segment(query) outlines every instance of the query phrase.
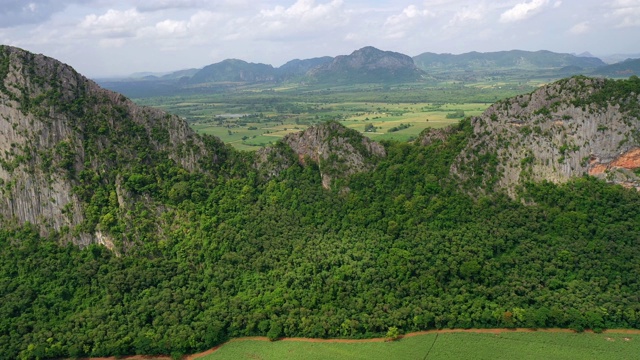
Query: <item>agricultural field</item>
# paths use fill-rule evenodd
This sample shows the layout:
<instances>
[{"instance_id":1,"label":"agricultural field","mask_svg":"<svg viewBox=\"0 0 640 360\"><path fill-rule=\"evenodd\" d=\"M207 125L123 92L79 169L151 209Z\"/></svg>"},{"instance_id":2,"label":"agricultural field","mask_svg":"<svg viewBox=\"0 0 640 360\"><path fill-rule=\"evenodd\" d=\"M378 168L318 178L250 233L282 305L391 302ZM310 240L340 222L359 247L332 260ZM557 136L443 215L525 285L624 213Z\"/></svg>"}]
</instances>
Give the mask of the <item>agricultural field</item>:
<instances>
[{"instance_id":1,"label":"agricultural field","mask_svg":"<svg viewBox=\"0 0 640 360\"><path fill-rule=\"evenodd\" d=\"M480 83L469 86L454 82L428 85L407 84L393 87L373 84L345 86L333 88L316 88L308 86L292 86L273 88L242 86L217 92L212 90L172 96L135 99L139 104L161 108L184 118L197 132L214 135L241 150L254 150L275 142L287 134L303 130L314 124L332 120L359 131L376 140L389 140L408 141L414 138L427 127L441 128L457 122L464 117L480 115L490 104L500 99L533 90L539 83L502 83L498 84Z\"/></svg>"},{"instance_id":2,"label":"agricultural field","mask_svg":"<svg viewBox=\"0 0 640 360\"><path fill-rule=\"evenodd\" d=\"M208 360L245 359L303 359L308 360L319 359L362 359L371 360L396 359L400 360L489 359L493 360L534 359L591 359L595 360L632 359L636 358L640 352L640 336L618 333L595 334L591 333L519 332L508 332L494 333L455 333L427 334L404 338L394 342L354 342L348 343L287 341L270 342L255 340L233 341L224 345L215 352L199 359Z\"/></svg>"}]
</instances>

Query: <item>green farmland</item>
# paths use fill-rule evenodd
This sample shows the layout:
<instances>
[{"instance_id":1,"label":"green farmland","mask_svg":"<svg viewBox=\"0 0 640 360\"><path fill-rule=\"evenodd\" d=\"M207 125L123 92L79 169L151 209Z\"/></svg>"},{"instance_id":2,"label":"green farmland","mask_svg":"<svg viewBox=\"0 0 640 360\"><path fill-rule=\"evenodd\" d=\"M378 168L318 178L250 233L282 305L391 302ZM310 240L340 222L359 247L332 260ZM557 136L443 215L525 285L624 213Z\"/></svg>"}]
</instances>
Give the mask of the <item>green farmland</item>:
<instances>
[{"instance_id":1,"label":"green farmland","mask_svg":"<svg viewBox=\"0 0 640 360\"><path fill-rule=\"evenodd\" d=\"M428 334L404 338L395 342L364 342L342 343L287 341L270 342L255 340L234 341L224 345L214 353L201 358L208 360L247 359L303 359L307 360L322 359L345 359L384 360L389 359L406 360L485 359L489 360L538 359L592 359L596 360L619 359L636 359L640 351L640 336L616 333L599 334L587 333L520 332L503 332L498 334L488 333L456 333Z\"/></svg>"},{"instance_id":2,"label":"green farmland","mask_svg":"<svg viewBox=\"0 0 640 360\"><path fill-rule=\"evenodd\" d=\"M273 143L287 134L303 130L312 125L332 120L337 121L348 127L358 130L374 140L390 140L407 141L414 138L426 127L440 128L455 123L464 117L479 115L492 103L499 99L533 90L536 85L517 85L491 86L484 84L465 86L454 83L426 85L407 85L392 87L369 85L359 85L330 88L297 87L267 88L246 86L222 92L196 93L172 96L137 99L140 104L161 108L184 118L197 132L214 135L240 150L253 150Z\"/></svg>"}]
</instances>

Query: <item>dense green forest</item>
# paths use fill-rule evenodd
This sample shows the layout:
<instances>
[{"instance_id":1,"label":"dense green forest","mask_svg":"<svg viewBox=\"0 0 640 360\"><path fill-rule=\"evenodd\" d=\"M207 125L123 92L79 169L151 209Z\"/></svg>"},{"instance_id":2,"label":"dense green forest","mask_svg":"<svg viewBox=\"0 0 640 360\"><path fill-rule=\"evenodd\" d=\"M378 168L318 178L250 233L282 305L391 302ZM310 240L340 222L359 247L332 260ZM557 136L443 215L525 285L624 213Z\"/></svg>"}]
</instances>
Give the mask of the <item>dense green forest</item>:
<instances>
[{"instance_id":1,"label":"dense green forest","mask_svg":"<svg viewBox=\"0 0 640 360\"><path fill-rule=\"evenodd\" d=\"M253 155L230 150L229 161L212 173L190 173L170 162L133 164L120 177L136 208L119 208L114 188L105 181L93 182L98 174L76 174L87 209L88 223L109 233L121 242L117 253L95 244L83 249L59 245L57 235L42 239L31 225L0 229L0 359L31 359L138 354L183 354L203 350L232 337L250 335L324 337L364 337L384 334L390 326L406 331L440 328L498 327L560 327L576 329L640 328L640 196L638 192L584 177L562 185L543 183L523 185L516 200L499 193L478 197L471 188L462 188L449 173L450 164L472 134L470 120L463 120L445 142L437 141L428 146L393 142L384 143L388 156L379 161L375 170L336 180L330 191L323 188L317 164L294 165L270 181L252 167ZM140 239L135 246L125 247L126 239Z\"/></svg>"}]
</instances>

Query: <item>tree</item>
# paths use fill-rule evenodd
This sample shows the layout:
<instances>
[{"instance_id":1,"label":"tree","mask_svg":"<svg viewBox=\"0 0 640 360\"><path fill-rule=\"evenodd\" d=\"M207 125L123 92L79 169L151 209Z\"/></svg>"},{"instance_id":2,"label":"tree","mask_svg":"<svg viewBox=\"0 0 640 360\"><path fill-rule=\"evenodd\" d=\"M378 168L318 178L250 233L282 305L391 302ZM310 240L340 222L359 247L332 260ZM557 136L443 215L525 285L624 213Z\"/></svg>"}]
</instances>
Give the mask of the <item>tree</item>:
<instances>
[{"instance_id":1,"label":"tree","mask_svg":"<svg viewBox=\"0 0 640 360\"><path fill-rule=\"evenodd\" d=\"M377 127L370 123L366 123L365 126L364 131L367 132L375 132Z\"/></svg>"},{"instance_id":2,"label":"tree","mask_svg":"<svg viewBox=\"0 0 640 360\"><path fill-rule=\"evenodd\" d=\"M282 330L282 326L276 321L272 320L271 322L271 326L267 334L269 341L276 341L281 336Z\"/></svg>"},{"instance_id":3,"label":"tree","mask_svg":"<svg viewBox=\"0 0 640 360\"><path fill-rule=\"evenodd\" d=\"M387 332L386 335L386 340L389 341L394 341L398 339L399 337L399 330L397 327L393 326L394 327L389 327Z\"/></svg>"}]
</instances>

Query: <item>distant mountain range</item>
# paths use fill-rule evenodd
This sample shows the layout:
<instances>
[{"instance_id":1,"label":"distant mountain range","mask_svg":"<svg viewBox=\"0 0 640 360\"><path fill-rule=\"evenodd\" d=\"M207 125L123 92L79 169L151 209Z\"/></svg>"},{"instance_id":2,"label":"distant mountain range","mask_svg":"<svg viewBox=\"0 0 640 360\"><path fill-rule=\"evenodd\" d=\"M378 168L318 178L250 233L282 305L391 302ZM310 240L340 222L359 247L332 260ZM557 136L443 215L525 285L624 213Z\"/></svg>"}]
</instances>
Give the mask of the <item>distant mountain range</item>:
<instances>
[{"instance_id":1,"label":"distant mountain range","mask_svg":"<svg viewBox=\"0 0 640 360\"><path fill-rule=\"evenodd\" d=\"M216 87L221 88L230 84L261 84L293 82L312 84L397 83L419 82L431 78L462 80L475 77L516 74L529 74L560 78L578 74L621 77L640 74L638 67L633 61L610 65L587 52L577 55L543 50L534 52L518 50L491 52L472 52L460 54L441 54L426 52L412 58L400 53L380 50L373 47L364 47L348 55L292 60L279 67L261 63L251 63L237 59L229 59L197 69L182 70L166 74L137 73L135 77L124 79L97 80L102 86L135 97L170 94L178 91Z\"/></svg>"},{"instance_id":2,"label":"distant mountain range","mask_svg":"<svg viewBox=\"0 0 640 360\"><path fill-rule=\"evenodd\" d=\"M293 60L278 68L269 65L258 63L250 63L235 59L226 60L205 67L191 76L187 83L192 84L199 84L223 82L281 82L295 79L318 83L331 82L386 82L393 81L397 82L416 81L421 79L422 73L415 65L411 57L398 53L386 51L382 51L372 47L365 47L350 54L336 57L325 57L302 60Z\"/></svg>"},{"instance_id":3,"label":"distant mountain range","mask_svg":"<svg viewBox=\"0 0 640 360\"><path fill-rule=\"evenodd\" d=\"M603 61L597 58L558 53L543 50L534 52L518 50L510 50L512 51L489 52L485 53L475 52L471 52L458 55L448 54L439 54L427 52L414 57L414 61L418 67L425 71L436 70L483 70L520 69L527 70L550 69L558 69L570 66L586 69L591 69L606 65Z\"/></svg>"},{"instance_id":4,"label":"distant mountain range","mask_svg":"<svg viewBox=\"0 0 640 360\"><path fill-rule=\"evenodd\" d=\"M627 59L627 60L617 63L605 66L597 69L594 73L594 75L608 76L613 77L626 77L634 75L640 75L640 59Z\"/></svg>"}]
</instances>

